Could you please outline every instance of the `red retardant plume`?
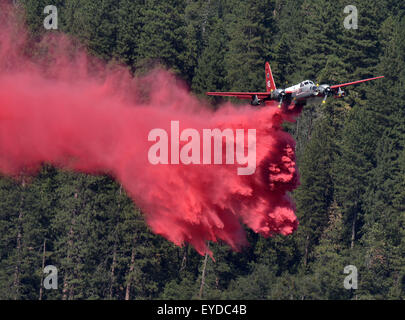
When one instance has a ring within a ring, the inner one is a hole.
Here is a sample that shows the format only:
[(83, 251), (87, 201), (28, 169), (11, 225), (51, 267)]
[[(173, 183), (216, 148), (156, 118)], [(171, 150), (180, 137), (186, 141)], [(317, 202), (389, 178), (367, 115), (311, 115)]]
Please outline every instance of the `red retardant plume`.
[[(266, 237), (276, 234), (290, 235), (298, 226), (294, 204), (287, 193), (296, 188), (299, 182), (295, 158), (295, 141), (281, 126), (284, 121), (293, 121), (293, 115), (287, 115), (275, 106), (258, 107), (225, 105), (215, 112), (208, 109), (206, 104), (188, 92), (184, 85), (168, 72), (157, 70), (141, 78), (134, 78), (122, 67), (107, 66), (86, 54), (76, 43), (60, 33), (53, 33), (40, 41), (30, 41), (24, 28), (16, 24), (14, 14), (2, 7), (0, 14), (1, 29), (0, 34), (0, 174), (17, 177), (22, 172), (35, 174), (42, 164), (47, 163), (59, 168), (92, 174), (108, 174), (115, 178), (142, 211), (151, 230), (180, 246), (188, 242), (201, 254), (210, 253), (205, 242), (223, 240), (236, 250), (247, 243), (242, 223)], [(256, 171), (253, 175), (239, 176), (235, 165), (171, 165), (152, 165), (148, 159), (148, 152), (153, 143), (147, 140), (151, 129), (162, 128), (170, 132), (170, 121), (179, 121), (180, 130), (193, 128), (201, 132), (203, 128), (238, 129), (256, 129)]]

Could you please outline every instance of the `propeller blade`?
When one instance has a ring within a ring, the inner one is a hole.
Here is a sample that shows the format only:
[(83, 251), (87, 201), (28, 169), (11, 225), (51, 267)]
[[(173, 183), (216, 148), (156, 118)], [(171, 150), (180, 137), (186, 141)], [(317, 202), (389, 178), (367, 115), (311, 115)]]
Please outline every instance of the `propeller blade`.
[(278, 108), (281, 108), (283, 101), (283, 96), (282, 96), (279, 102)]

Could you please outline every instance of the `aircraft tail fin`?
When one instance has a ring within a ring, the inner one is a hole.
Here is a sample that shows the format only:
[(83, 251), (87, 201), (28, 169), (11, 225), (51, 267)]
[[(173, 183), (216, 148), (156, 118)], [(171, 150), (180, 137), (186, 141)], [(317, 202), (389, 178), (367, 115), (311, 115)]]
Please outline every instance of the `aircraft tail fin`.
[(268, 92), (272, 92), (270, 91), (276, 90), (276, 86), (274, 80), (269, 62), (266, 62), (265, 66), (266, 78), (266, 91)]

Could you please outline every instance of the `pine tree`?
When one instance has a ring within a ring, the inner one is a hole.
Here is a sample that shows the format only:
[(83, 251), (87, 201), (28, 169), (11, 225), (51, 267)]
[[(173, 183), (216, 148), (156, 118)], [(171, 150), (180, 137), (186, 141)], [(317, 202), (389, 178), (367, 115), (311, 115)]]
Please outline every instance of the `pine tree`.
[(301, 174), (301, 184), (295, 193), (294, 197), (297, 202), (297, 214), (300, 222), (301, 244), (303, 247), (303, 260), (306, 265), (310, 257), (313, 246), (317, 244), (322, 233), (328, 222), (328, 209), (333, 200), (334, 190), (334, 183), (331, 169), (336, 156), (336, 146), (334, 141), (335, 131), (332, 115), (334, 110), (329, 106), (329, 112), (319, 119), (310, 140), (307, 144), (304, 153), (299, 159)]
[(229, 50), (225, 56), (225, 64), (227, 72), (226, 81), (231, 84), (231, 90), (256, 91), (264, 87), (264, 64), (270, 55), (269, 49), (272, 39), (272, 35), (270, 31), (276, 27), (272, 17), (274, 5), (273, 1), (268, 1), (251, 1), (244, 3), (238, 3), (225, 21), (230, 39), (228, 46)]
[(148, 70), (156, 65), (157, 63), (170, 68), (177, 73), (181, 73), (185, 71), (184, 61), (185, 47), (184, 39), (186, 34), (186, 26), (184, 18), (184, 1), (172, 0), (163, 2), (154, 0), (146, 0), (141, 9), (141, 17), (142, 29), (139, 38), (139, 52), (138, 69), (144, 70)]
[(215, 24), (212, 32), (209, 37), (207, 46), (203, 52), (199, 60), (192, 86), (195, 92), (199, 93), (203, 93), (207, 91), (226, 90), (228, 85), (225, 78), (226, 77), (225, 62), (225, 55), (227, 43), (227, 39), (225, 29), (222, 20), (218, 20)]

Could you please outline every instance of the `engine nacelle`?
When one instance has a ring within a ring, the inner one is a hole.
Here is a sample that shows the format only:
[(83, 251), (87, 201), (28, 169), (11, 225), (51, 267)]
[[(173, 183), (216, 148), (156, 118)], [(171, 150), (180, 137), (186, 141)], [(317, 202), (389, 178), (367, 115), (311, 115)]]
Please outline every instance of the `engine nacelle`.
[(261, 104), (261, 100), (259, 99), (257, 95), (255, 95), (252, 97), (251, 104), (251, 105), (256, 106), (260, 105)]
[(272, 99), (279, 100), (285, 96), (286, 94), (285, 90), (279, 89), (275, 89), (277, 90), (274, 90), (271, 94)]
[(345, 97), (346, 93), (345, 95), (345, 91), (340, 88), (339, 88), (337, 93), (335, 95), (336, 98), (340, 98)]
[(330, 96), (332, 92), (332, 91), (329, 85), (325, 84), (324, 85), (320, 85), (317, 89), (317, 93), (318, 92), (322, 95)]

